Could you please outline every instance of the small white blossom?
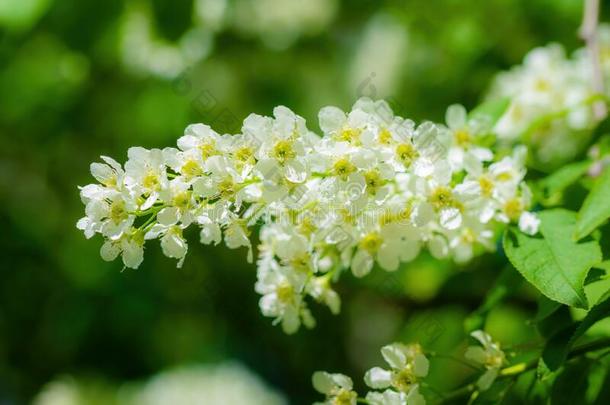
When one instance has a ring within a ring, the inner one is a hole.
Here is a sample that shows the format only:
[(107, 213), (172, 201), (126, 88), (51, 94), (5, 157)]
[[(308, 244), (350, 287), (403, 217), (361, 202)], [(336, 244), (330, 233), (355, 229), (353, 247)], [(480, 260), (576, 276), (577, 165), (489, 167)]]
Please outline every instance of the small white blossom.
[(370, 387), (376, 389), (382, 389), (391, 388), (399, 392), (405, 393), (407, 396), (419, 387), (419, 381), (428, 374), (429, 364), (428, 360), (422, 352), (421, 347), (417, 344), (412, 344), (406, 345), (397, 343), (382, 347), (381, 352), (383, 357), (390, 366), (390, 370), (379, 367), (375, 367), (366, 372), (364, 379), (366, 384)]
[(323, 371), (316, 371), (312, 377), (312, 382), (315, 389), (326, 396), (326, 400), (323, 402), (317, 402), (316, 405), (355, 405), (357, 401), (357, 393), (353, 389), (353, 384), (351, 378), (342, 374), (336, 373), (331, 374)]
[(490, 335), (480, 329), (471, 333), (472, 337), (479, 341), (482, 346), (469, 346), (465, 353), (465, 357), (470, 360), (485, 367), (486, 370), (482, 376), (478, 379), (477, 384), (480, 390), (487, 390), (493, 383), (498, 375), (501, 368), (506, 361), (505, 354), (501, 349), (499, 343), (493, 341)]

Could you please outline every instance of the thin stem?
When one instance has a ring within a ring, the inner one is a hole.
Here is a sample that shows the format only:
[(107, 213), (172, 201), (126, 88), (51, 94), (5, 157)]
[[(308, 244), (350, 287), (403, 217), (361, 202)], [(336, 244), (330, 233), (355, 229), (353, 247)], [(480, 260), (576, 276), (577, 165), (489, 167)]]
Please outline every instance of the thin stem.
[(449, 355), (436, 353), (434, 352), (433, 352), (426, 353), (430, 356), (428, 357), (450, 360), (470, 368), (474, 370), (479, 370), (479, 367), (465, 360)]
[[(601, 69), (599, 46), (597, 38), (597, 31), (600, 5), (598, 0), (585, 0), (583, 19), (580, 31), (580, 37), (584, 40), (591, 59), (592, 79), (593, 90), (598, 93), (604, 94), (604, 81)], [(593, 110), (596, 118), (600, 120), (604, 119), (607, 114), (607, 108), (605, 104), (601, 102), (596, 102), (593, 106)]]
[[(536, 358), (526, 362), (519, 363), (501, 369), (498, 374), (498, 379), (511, 378), (516, 379), (521, 375), (536, 368), (540, 359)], [(605, 338), (578, 346), (571, 350), (566, 359), (572, 359), (588, 353), (610, 347), (610, 338)], [(460, 398), (472, 393), (476, 391), (476, 385), (471, 383), (462, 387), (460, 387), (450, 392), (443, 396), (441, 403)]]

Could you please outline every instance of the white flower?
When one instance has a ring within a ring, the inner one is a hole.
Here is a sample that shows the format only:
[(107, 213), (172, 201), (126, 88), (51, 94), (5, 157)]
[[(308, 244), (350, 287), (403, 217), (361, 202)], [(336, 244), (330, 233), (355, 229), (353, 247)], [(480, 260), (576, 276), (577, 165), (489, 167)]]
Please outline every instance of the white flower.
[(161, 210), (157, 215), (157, 219), (158, 223), (153, 226), (145, 235), (146, 240), (160, 238), (161, 242), (161, 246), (164, 254), (169, 257), (179, 259), (177, 267), (181, 267), (184, 261), (188, 248), (187, 243), (183, 236), (183, 225), (179, 224), (180, 216), (179, 208), (174, 207), (169, 207)]
[(264, 296), (258, 301), (263, 315), (276, 318), (276, 322), (281, 323), (283, 330), (289, 334), (296, 333), (303, 319), (304, 324), (309, 327), (313, 326), (313, 320), (304, 303), (302, 294), (305, 280), (291, 269), (276, 265), (266, 271), (259, 271), (259, 278), (255, 286), (255, 290)]
[(83, 230), (87, 238), (91, 237), (97, 232), (111, 239), (118, 239), (125, 231), (131, 227), (135, 219), (134, 212), (136, 208), (136, 203), (126, 191), (117, 191), (112, 188), (107, 188), (95, 185), (91, 185), (81, 188), (81, 198), (86, 205), (86, 217), (80, 219), (77, 224), (77, 228)]
[(341, 303), (339, 295), (335, 291), (330, 288), (328, 274), (320, 277), (315, 277), (309, 281), (306, 286), (307, 293), (317, 300), (327, 305), (333, 314), (339, 314)]
[(366, 372), (364, 379), (366, 384), (371, 388), (378, 389), (392, 388), (401, 392), (408, 393), (417, 386), (418, 381), (428, 374), (429, 364), (428, 360), (422, 352), (421, 347), (417, 344), (406, 345), (397, 343), (382, 347), (381, 352), (383, 357), (390, 366), (389, 370), (384, 369), (379, 367), (375, 367)]
[(342, 374), (336, 373), (333, 374), (322, 371), (316, 371), (312, 377), (312, 382), (315, 389), (319, 392), (326, 395), (326, 401), (315, 403), (321, 405), (355, 405), (357, 401), (357, 393), (353, 389), (353, 384), (351, 378)]
[(133, 229), (128, 232), (123, 234), (119, 239), (105, 241), (100, 250), (100, 256), (107, 261), (114, 261), (120, 253), (125, 267), (136, 269), (142, 263), (144, 251), (143, 246), (144, 242), (144, 238), (140, 231)]
[(454, 171), (464, 169), (469, 172), (481, 166), (482, 162), (493, 160), (493, 153), (489, 149), (479, 145), (480, 137), (489, 133), (490, 129), (488, 124), (484, 118), (473, 119), (469, 119), (465, 108), (459, 104), (450, 105), (446, 112), (446, 122), (452, 134), (452, 145), (448, 153), (450, 163)]
[(525, 56), (523, 64), (497, 75), (488, 98), (495, 100), (510, 99), (509, 107), (496, 124), (494, 130), (500, 141), (512, 141), (520, 138), (531, 146), (532, 154), (536, 161), (543, 164), (564, 162), (574, 157), (589, 138), (586, 133), (598, 122), (592, 110), (594, 91), (590, 81), (592, 66), (590, 54), (584, 49), (578, 50), (573, 58), (567, 58), (562, 47), (556, 43), (548, 46), (534, 49)]
[(141, 211), (149, 208), (156, 202), (159, 197), (159, 191), (167, 186), (168, 179), (167, 179), (165, 162), (162, 151), (157, 149), (148, 150), (140, 147), (133, 147), (128, 150), (128, 160), (125, 164), (125, 185), (132, 190), (139, 196), (143, 196), (145, 200), (140, 207)]
[(419, 392), (419, 386), (415, 384), (411, 390), (407, 393), (402, 392), (398, 392), (388, 389), (382, 392), (369, 392), (366, 397), (366, 399), (370, 405), (425, 405), (426, 402), (424, 398)]
[(506, 360), (504, 352), (500, 348), (499, 343), (493, 341), (490, 335), (480, 329), (471, 333), (471, 336), (480, 342), (481, 346), (469, 346), (465, 353), (465, 357), (470, 360), (485, 367), (487, 371), (477, 380), (477, 386), (482, 390), (487, 390), (493, 383), (498, 375), (499, 371), (504, 364)]
[(535, 214), (528, 212), (524, 212), (520, 215), (518, 225), (520, 230), (525, 233), (529, 235), (534, 235), (538, 233), (539, 226), (541, 221)]

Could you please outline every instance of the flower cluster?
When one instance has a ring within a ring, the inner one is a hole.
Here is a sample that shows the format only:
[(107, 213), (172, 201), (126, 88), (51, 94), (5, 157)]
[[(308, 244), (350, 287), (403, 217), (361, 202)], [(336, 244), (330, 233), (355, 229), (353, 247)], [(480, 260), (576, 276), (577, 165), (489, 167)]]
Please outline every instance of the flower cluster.
[[(425, 405), (425, 399), (419, 392), (419, 381), (428, 374), (429, 362), (418, 344), (405, 345), (400, 343), (395, 343), (382, 347), (381, 354), (390, 367), (389, 371), (379, 367), (371, 368), (365, 375), (364, 380), (367, 386), (373, 389), (382, 391), (369, 391), (365, 397), (366, 403), (377, 405)], [(326, 395), (326, 401), (321, 404), (328, 405), (354, 405), (359, 397), (353, 389), (352, 379), (342, 374), (332, 374), (320, 371), (313, 374), (312, 381), (315, 389), (319, 392)]]
[[(426, 403), (424, 396), (419, 392), (422, 381), (428, 374), (430, 366), (429, 361), (418, 343), (405, 344), (399, 343), (393, 343), (382, 347), (381, 352), (382, 356), (390, 367), (386, 369), (379, 367), (374, 367), (367, 371), (364, 377), (364, 381), (366, 385), (376, 391), (369, 391), (364, 398), (360, 398), (353, 388), (353, 382), (350, 377), (342, 374), (319, 371), (315, 372), (312, 377), (312, 382), (315, 389), (326, 397), (324, 402), (316, 404), (321, 405), (355, 405), (358, 401), (374, 405), (422, 405)], [(471, 333), (472, 337), (478, 341), (481, 345), (469, 346), (464, 355), (467, 360), (471, 361), (485, 370), (477, 380), (476, 388), (478, 392), (488, 390), (500, 373), (501, 368), (507, 364), (505, 354), (500, 348), (499, 343), (493, 341), (489, 334), (480, 329)]]
[(174, 148), (156, 149), (130, 148), (124, 168), (108, 156), (90, 166), (97, 183), (81, 187), (81, 197), (86, 207), (86, 216), (76, 224), (88, 238), (99, 232), (105, 239), (100, 255), (108, 261), (121, 255), (124, 265), (135, 269), (141, 264), (145, 240), (159, 239), (164, 254), (183, 263), (189, 246), (182, 233), (190, 224), (199, 227), (202, 244), (224, 243), (231, 249), (246, 247), (250, 261), (254, 259), (249, 235), (254, 224), (261, 223), (256, 291), (261, 294), (260, 307), (264, 315), (275, 318), (287, 333), (295, 332), (303, 322), (308, 327), (315, 324), (304, 299), (308, 296), (328, 306), (336, 314), (341, 302), (329, 285), (348, 267), (357, 278), (369, 274), (375, 263), (389, 272), (397, 269), (400, 263), (415, 259), (424, 247), (435, 257), (465, 262), (479, 251), (494, 250), (497, 228), (512, 222), (531, 235), (537, 232), (538, 218), (527, 211), (532, 195), (523, 180), (525, 149), (517, 146), (512, 154), (498, 158), (490, 148), (490, 120), (482, 114), (471, 118), (463, 107), (455, 105), (447, 109), (447, 126), (430, 122), (420, 124), (395, 116), (386, 102), (360, 99), (348, 113), (334, 107), (323, 108), (319, 114), (321, 137), (308, 130), (304, 119), (285, 107), (275, 107), (273, 118), (253, 114), (245, 119), (240, 135), (221, 135), (202, 123), (189, 126)]
[[(490, 99), (509, 99), (510, 105), (495, 127), (495, 131), (499, 138), (511, 143), (518, 139), (531, 146), (536, 160), (540, 163), (564, 162), (574, 157), (588, 141), (587, 135), (599, 122), (599, 118), (594, 113), (594, 104), (604, 97), (594, 91), (591, 80), (593, 69), (590, 52), (584, 48), (577, 50), (572, 57), (568, 58), (562, 46), (558, 44), (550, 44), (545, 47), (535, 48), (525, 56), (523, 64), (498, 74), (488, 95)], [(602, 27), (599, 33), (601, 45), (600, 55), (604, 76), (610, 80), (610, 71), (608, 63), (610, 27)]]

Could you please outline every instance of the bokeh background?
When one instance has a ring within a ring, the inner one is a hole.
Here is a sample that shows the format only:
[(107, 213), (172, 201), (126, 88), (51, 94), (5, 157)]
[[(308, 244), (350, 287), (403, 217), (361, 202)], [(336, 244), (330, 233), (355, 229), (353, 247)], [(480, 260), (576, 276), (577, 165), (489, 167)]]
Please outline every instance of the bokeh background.
[[(325, 104), (348, 108), (359, 95), (389, 98), (397, 113), (418, 120), (442, 120), (446, 106), (456, 101), (473, 108), (496, 73), (520, 62), (527, 50), (556, 40), (570, 51), (581, 45), (576, 33), (581, 20), (581, 0), (206, 0), (0, 0), (0, 404), (28, 404), (48, 381), (57, 380), (89, 386), (100, 403), (112, 403), (126, 385), (137, 386), (161, 371), (189, 364), (241, 364), (295, 405), (320, 399), (309, 382), (314, 370), (340, 371), (353, 376), (359, 389), (364, 370), (380, 363), (379, 348), (392, 340), (420, 340), (427, 350), (459, 353), (464, 350), (464, 320), (478, 306), (506, 262), (500, 255), (487, 255), (462, 268), (424, 256), (393, 274), (377, 271), (361, 281), (346, 275), (338, 286), (344, 305), (338, 317), (313, 304), (318, 326), (289, 337), (260, 315), (254, 287), (256, 266), (246, 263), (246, 252), (198, 245), (196, 235), (190, 234), (190, 251), (182, 270), (150, 243), (140, 269), (123, 271), (120, 262), (106, 263), (99, 256), (100, 240), (87, 241), (74, 225), (84, 211), (76, 187), (91, 182), (88, 164), (104, 154), (124, 162), (128, 146), (161, 147), (173, 145), (188, 123), (207, 122), (219, 132), (237, 132), (248, 113), (270, 114), (274, 105), (284, 104), (306, 118), (311, 129), (318, 130), (316, 113)], [(503, 344), (516, 345), (535, 340), (536, 333), (529, 322), (536, 310), (533, 292), (522, 286), (515, 296), (490, 313), (486, 326)], [(459, 364), (439, 360), (428, 381), (441, 390), (462, 383), (467, 371)]]

